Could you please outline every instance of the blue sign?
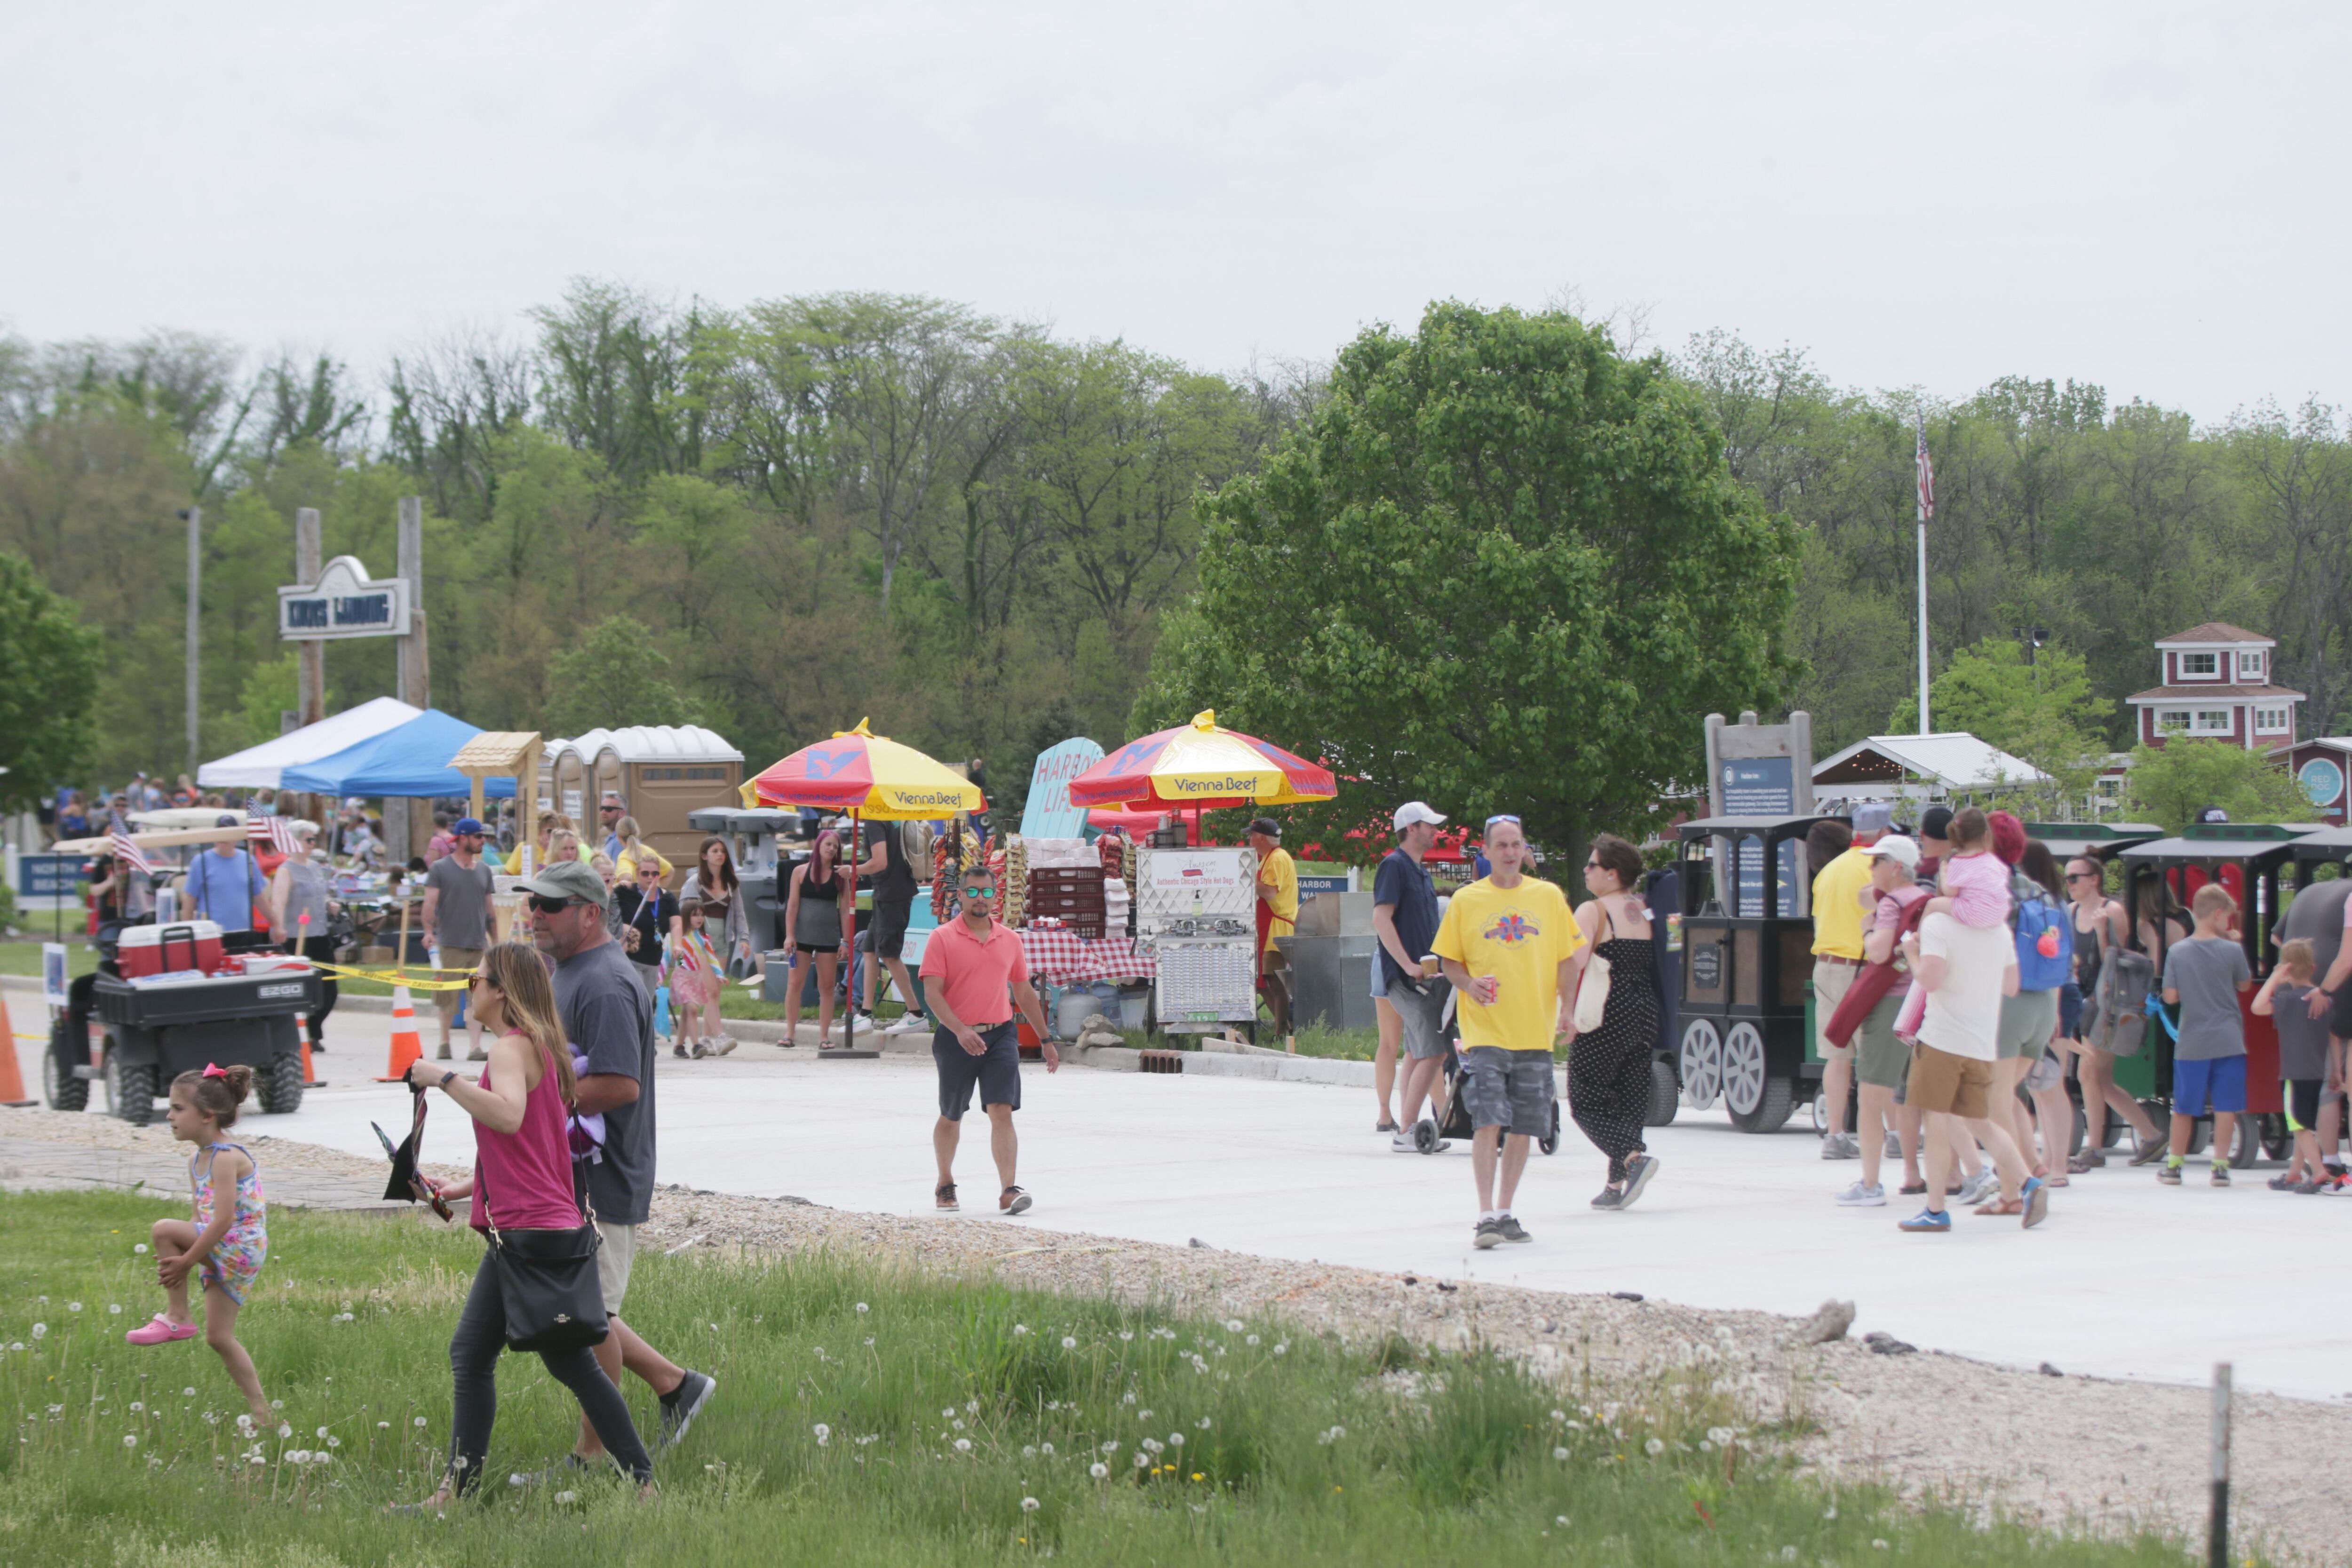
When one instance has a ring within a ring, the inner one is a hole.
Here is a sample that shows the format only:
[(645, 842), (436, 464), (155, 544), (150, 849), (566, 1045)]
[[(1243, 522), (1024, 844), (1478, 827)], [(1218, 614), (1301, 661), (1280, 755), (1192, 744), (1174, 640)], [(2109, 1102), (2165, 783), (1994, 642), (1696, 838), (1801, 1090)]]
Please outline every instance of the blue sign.
[(48, 910), (79, 906), (84, 858), (77, 855), (24, 854), (16, 857), (16, 898), (19, 908)]
[(2297, 779), (2307, 798), (2314, 806), (2324, 809), (2336, 805), (2343, 799), (2346, 774), (2338, 764), (2326, 758), (2315, 757), (2305, 763), (2297, 773)]
[[(1725, 760), (1721, 764), (1722, 809), (1725, 816), (1784, 816), (1795, 814), (1795, 760), (1790, 756)], [(1752, 918), (1764, 915), (1762, 838), (1748, 837), (1738, 843), (1737, 915)], [(1790, 840), (1781, 843), (1778, 869), (1778, 901), (1780, 913), (1787, 915), (1793, 906), (1797, 875), (1797, 841)]]
[(1347, 892), (1351, 890), (1351, 875), (1343, 873), (1336, 875), (1301, 875), (1297, 877), (1297, 890), (1301, 899), (1323, 892)]
[(1024, 837), (1084, 837), (1087, 810), (1073, 805), (1068, 793), (1071, 782), (1101, 761), (1105, 754), (1100, 745), (1089, 739), (1080, 737), (1067, 740), (1039, 754), (1035, 762), (1019, 831)]

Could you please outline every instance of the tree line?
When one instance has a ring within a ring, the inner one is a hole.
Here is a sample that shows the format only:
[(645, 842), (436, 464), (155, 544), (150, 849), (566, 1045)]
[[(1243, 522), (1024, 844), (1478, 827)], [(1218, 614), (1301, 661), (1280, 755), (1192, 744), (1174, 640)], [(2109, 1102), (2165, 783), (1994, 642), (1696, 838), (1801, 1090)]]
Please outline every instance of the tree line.
[[(434, 701), (484, 727), (572, 731), (597, 723), (708, 722), (760, 763), (859, 717), (940, 755), (987, 758), (1001, 803), (1015, 806), (1034, 751), (1076, 732), (1107, 743), (1212, 706), (1390, 788), (1409, 749), (1466, 779), (1574, 761), (1562, 831), (1636, 825), (1645, 788), (1689, 779), (1703, 705), (1806, 706), (1825, 750), (1911, 721), (1913, 420), (1924, 414), (1937, 470), (1929, 612), (1939, 679), (1995, 693), (2021, 659), (2033, 701), (1980, 700), (1973, 717), (2026, 711), (2003, 739), (2041, 752), (2052, 724), (2090, 747), (2127, 744), (2128, 713), (2111, 699), (2154, 682), (2154, 638), (2214, 618), (2279, 637), (2278, 679), (2308, 691), (2305, 731), (2352, 725), (2345, 609), (2352, 582), (2352, 447), (2340, 410), (2259, 406), (2213, 426), (2080, 383), (2007, 379), (1959, 401), (1839, 388), (1800, 351), (1763, 352), (1726, 332), (1649, 353), (1569, 314), (1434, 306), (1413, 332), (1371, 329), (1325, 365), (1206, 372), (1122, 342), (1080, 342), (939, 300), (877, 294), (794, 296), (728, 309), (584, 279), (511, 331), (462, 331), (404, 348), (373, 383), (329, 354), (248, 363), (233, 344), (183, 333), (44, 345), (0, 335), (0, 543), (100, 633), (88, 765), (109, 777), (181, 760), (182, 506), (205, 508), (203, 749), (212, 756), (276, 733), (296, 678), (275, 630), (275, 588), (290, 580), (294, 509), (320, 508), (327, 550), (390, 572), (397, 498), (424, 495)], [(331, 707), (393, 689), (390, 642), (329, 644)], [(1384, 730), (1381, 692), (1400, 682), (1446, 715)], [(1505, 672), (1507, 700), (1464, 685), (1469, 668)], [(1443, 378), (1472, 371), (1509, 383), (1475, 397)], [(1447, 605), (1446, 626), (1398, 610)]]

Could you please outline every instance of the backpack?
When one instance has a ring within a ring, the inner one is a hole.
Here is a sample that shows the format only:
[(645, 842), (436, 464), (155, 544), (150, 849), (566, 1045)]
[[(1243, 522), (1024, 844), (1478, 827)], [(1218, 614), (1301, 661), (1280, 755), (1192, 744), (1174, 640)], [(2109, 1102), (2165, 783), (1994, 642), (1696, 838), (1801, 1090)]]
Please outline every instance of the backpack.
[(936, 832), (929, 821), (909, 820), (901, 824), (899, 847), (904, 860), (918, 883), (931, 880), (936, 871)]
[(2137, 1057), (2145, 1045), (2147, 999), (2156, 981), (2156, 964), (2147, 954), (2129, 949), (2108, 949), (2098, 973), (2097, 994), (2098, 1016), (2087, 1043), (2120, 1058)]
[(2073, 972), (2072, 931), (2063, 905), (2053, 903), (2046, 889), (2021, 875), (2012, 879), (2013, 903), (2011, 917), (2020, 973), (2020, 992), (2054, 990), (2063, 985)]

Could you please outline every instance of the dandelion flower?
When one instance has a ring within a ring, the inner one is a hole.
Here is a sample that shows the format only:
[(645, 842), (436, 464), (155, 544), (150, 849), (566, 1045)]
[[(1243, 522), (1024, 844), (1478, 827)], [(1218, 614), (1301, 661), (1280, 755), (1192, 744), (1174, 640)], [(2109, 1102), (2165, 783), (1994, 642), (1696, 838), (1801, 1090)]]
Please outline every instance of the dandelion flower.
[(971, 1452), (972, 1447), (971, 1440), (967, 1437), (960, 1437), (954, 1440), (954, 1447), (959, 1452), (965, 1453)]
[(855, 1310), (860, 1314), (866, 1314), (870, 1310), (868, 1303), (861, 1301), (855, 1304)]
[(1131, 1342), (1135, 1336), (1132, 1331), (1121, 1331), (1118, 1336), (1122, 1342)]
[(1174, 1432), (1170, 1435), (1169, 1446), (1181, 1447), (1183, 1444), (1185, 1439), (1181, 1432)]
[(1038, 1499), (1033, 1497), (1024, 1497), (1021, 1501), (1021, 1506), (1024, 1512), (1033, 1512), (1037, 1510), (1041, 1505)]
[(942, 1419), (952, 1419), (956, 1414), (954, 1408), (950, 1406), (942, 1408), (941, 1415)]
[(331, 1436), (326, 1439), (330, 1448), (341, 1447), (341, 1440), (339, 1436)]
[(1644, 1443), (1644, 1452), (1654, 1458), (1664, 1453), (1666, 1445), (1661, 1438), (1652, 1437)]
[(978, 1399), (973, 1399), (967, 1402), (965, 1408), (968, 1413), (976, 1415), (981, 1407)]
[(418, 1428), (423, 1428), (426, 1426), (427, 1421), (425, 1417), (420, 1415), (415, 1418), (414, 1425)]
[(1553, 1451), (1553, 1458), (1558, 1461), (1565, 1461), (1570, 1458), (1570, 1450), (1565, 1447), (1556, 1447)]
[(32, 1329), (33, 1337), (37, 1341), (45, 1337), (48, 1331), (47, 1325), (44, 1322), (36, 1322)]
[(1241, 1320), (1234, 1319), (1225, 1321), (1224, 1326), (1229, 1332), (1241, 1332), (1244, 1326)]
[(278, 1430), (278, 1435), (281, 1439), (292, 1437), (293, 1432), (290, 1424), (281, 1423)]
[(1076, 1348), (1078, 1342), (1075, 1337), (1065, 1335), (1061, 1341), (1061, 1346), (1066, 1350), (1073, 1350)]
[(1570, 1522), (1569, 1516), (1556, 1516), (1555, 1524), (1565, 1529)]
[(329, 1427), (322, 1426), (317, 1428), (315, 1434), (316, 1437), (324, 1438), (329, 1436)]
[(567, 1489), (555, 1494), (554, 1500), (561, 1505), (571, 1505), (578, 1500), (578, 1491)]
[(380, 1420), (377, 1424), (378, 1429), (389, 1429), (392, 1424), (387, 1420)]
[(1272, 1348), (1273, 1353), (1276, 1355), (1283, 1355), (1286, 1353), (1287, 1346), (1286, 1342), (1277, 1342)]
[(1041, 1451), (1043, 1455), (1049, 1458), (1054, 1456), (1055, 1452), (1055, 1445), (1049, 1441), (1041, 1445)]
[(1100, 1451), (1106, 1454), (1114, 1454), (1118, 1450), (1119, 1445), (1117, 1440), (1108, 1440), (1101, 1444)]
[(1038, 1450), (1034, 1445), (1025, 1445), (1021, 1451), (1024, 1458), (1032, 1458), (1036, 1457)]
[(1211, 1418), (1204, 1415), (1195, 1424), (1199, 1429), (1205, 1430), (1211, 1426)]
[(132, 1434), (126, 1434), (123, 1438), (123, 1443), (126, 1448), (135, 1449), (138, 1444), (138, 1437)]
[(1107, 1478), (1108, 1474), (1108, 1467), (1104, 1463), (1097, 1462), (1090, 1465), (1088, 1472), (1091, 1478), (1099, 1480)]
[(1013, 1331), (1015, 1336), (1024, 1336), (1030, 1331), (1025, 1324), (1016, 1323)]
[(965, 1429), (966, 1423), (961, 1417), (952, 1419), (950, 1424), (953, 1429), (960, 1431)]
[(82, 1302), (75, 1301), (69, 1301), (67, 1308), (70, 1312), (79, 1313), (83, 1310)]
[(194, 1397), (197, 1391), (192, 1386), (183, 1388), (183, 1397)]
[(1890, 1543), (1884, 1539), (1874, 1538), (1871, 1543), (1874, 1549), (1884, 1550), (1889, 1549)]
[(110, 1303), (108, 1308), (110, 1315), (120, 1315), (123, 1310), (120, 1303)]
[(146, 1255), (150, 1249), (148, 1244), (140, 1243), (134, 1245), (133, 1250), (135, 1255)]
[(129, 1407), (131, 1412), (142, 1412), (145, 1407), (142, 1402), (133, 1401)]

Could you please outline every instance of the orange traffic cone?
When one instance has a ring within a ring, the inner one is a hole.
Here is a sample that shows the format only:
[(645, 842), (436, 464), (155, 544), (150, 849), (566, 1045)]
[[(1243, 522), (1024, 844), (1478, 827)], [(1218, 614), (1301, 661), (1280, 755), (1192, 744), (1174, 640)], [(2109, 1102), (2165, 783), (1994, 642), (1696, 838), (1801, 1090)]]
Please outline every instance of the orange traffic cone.
[(421, 1037), (415, 1024), (412, 999), (407, 985), (394, 985), (393, 1012), (394, 1023), (388, 1058), (388, 1073), (376, 1081), (390, 1082), (404, 1079), (411, 1064), (423, 1057)]
[(303, 1071), (303, 1080), (305, 1089), (326, 1087), (326, 1081), (316, 1077), (313, 1067), (311, 1044), (306, 1028), (297, 1030)]
[(4, 997), (0, 997), (0, 1043), (5, 1043), (5, 1049), (0, 1049), (0, 1104), (12, 1108), (33, 1107), (37, 1102), (26, 1097), (18, 1061), (16, 1037)]

